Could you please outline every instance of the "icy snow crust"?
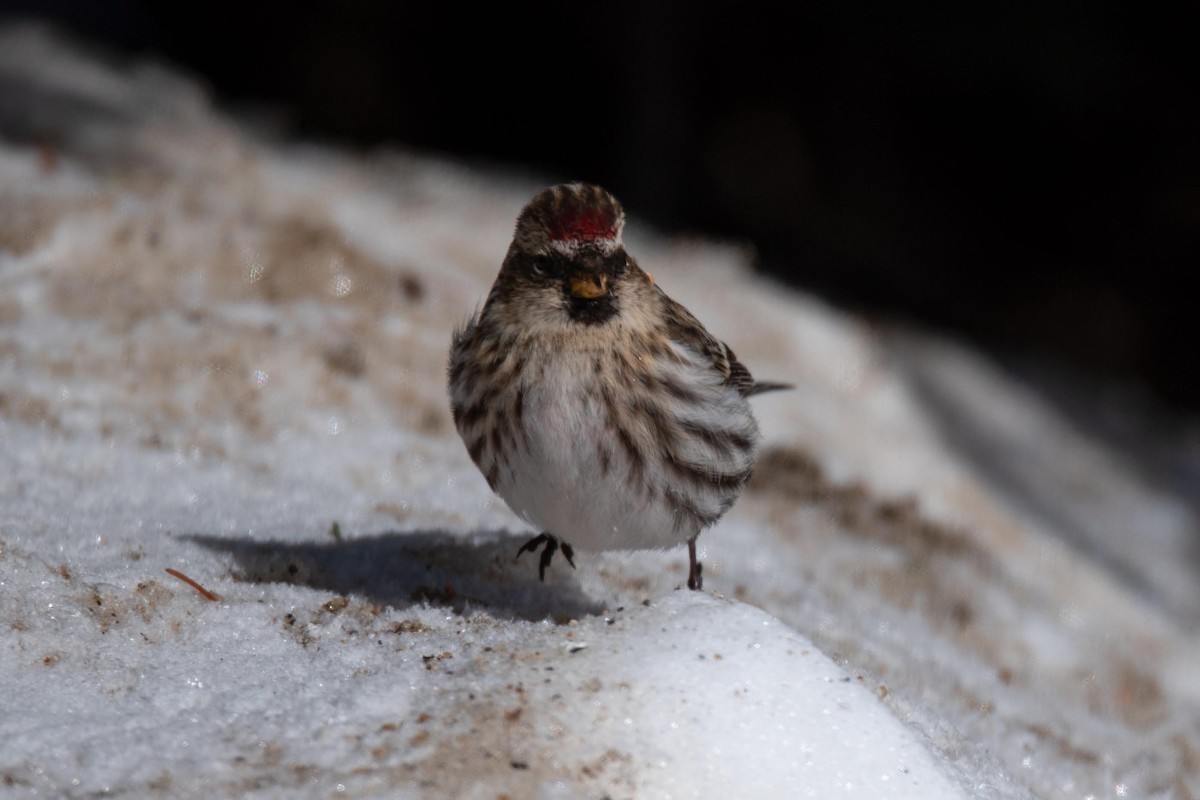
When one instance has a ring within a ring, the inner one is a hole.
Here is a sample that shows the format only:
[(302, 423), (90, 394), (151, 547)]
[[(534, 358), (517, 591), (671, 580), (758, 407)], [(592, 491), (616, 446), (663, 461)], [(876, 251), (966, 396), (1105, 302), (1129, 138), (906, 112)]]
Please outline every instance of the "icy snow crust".
[[(797, 389), (755, 400), (766, 441), (754, 482), (733, 511), (701, 539), (708, 593), (677, 591), (687, 571), (684, 551), (577, 555), (577, 572), (557, 561), (541, 585), (533, 561), (511, 561), (529, 532), (487, 489), (451, 428), (443, 367), (451, 330), (485, 297), (521, 206), (542, 184), (394, 153), (362, 157), (258, 141), (212, 110), (197, 88), (159, 67), (111, 67), (32, 28), (0, 30), (0, 78), (10, 90), (0, 117), (0, 347), (0, 796), (675, 797), (1076, 798), (1200, 796), (1200, 587), (1195, 514), (967, 349), (907, 331), (880, 331), (748, 273), (743, 252), (709, 243), (664, 241), (631, 223), (630, 246), (663, 286), (725, 339), (759, 377), (793, 381)], [(215, 601), (165, 570), (195, 578)]]

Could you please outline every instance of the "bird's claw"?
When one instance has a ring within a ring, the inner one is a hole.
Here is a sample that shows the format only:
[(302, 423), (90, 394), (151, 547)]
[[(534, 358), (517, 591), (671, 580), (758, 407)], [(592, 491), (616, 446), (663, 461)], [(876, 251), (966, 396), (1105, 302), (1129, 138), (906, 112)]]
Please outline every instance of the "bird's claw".
[(543, 546), (539, 561), (539, 579), (544, 582), (545, 571), (551, 563), (554, 554), (561, 548), (562, 554), (574, 570), (575, 566), (573, 559), (574, 552), (572, 547), (565, 543), (560, 543), (558, 539), (549, 533), (543, 533), (534, 537), (521, 546), (514, 560), (518, 559), (525, 552), (536, 552), (539, 546)]

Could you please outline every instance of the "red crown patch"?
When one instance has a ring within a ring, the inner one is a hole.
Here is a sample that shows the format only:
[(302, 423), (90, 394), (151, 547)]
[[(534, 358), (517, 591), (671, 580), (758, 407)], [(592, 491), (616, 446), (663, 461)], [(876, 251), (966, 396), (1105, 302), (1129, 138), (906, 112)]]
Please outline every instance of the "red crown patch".
[(547, 221), (547, 235), (551, 241), (587, 241), (601, 239), (614, 239), (617, 233), (616, 218), (610, 209), (567, 207)]

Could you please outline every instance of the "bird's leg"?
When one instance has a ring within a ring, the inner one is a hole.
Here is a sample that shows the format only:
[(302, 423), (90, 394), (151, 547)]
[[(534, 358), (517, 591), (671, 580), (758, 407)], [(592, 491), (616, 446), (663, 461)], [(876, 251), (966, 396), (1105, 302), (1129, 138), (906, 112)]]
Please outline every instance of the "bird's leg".
[(687, 585), (690, 590), (702, 590), (702, 564), (697, 560), (696, 547), (696, 536), (688, 540), (689, 562), (689, 573)]
[(519, 550), (514, 560), (518, 559), (525, 552), (536, 552), (539, 546), (543, 546), (539, 562), (539, 578), (544, 582), (545, 571), (550, 564), (554, 554), (561, 548), (563, 554), (572, 568), (576, 568), (573, 561), (573, 548), (565, 543), (560, 543), (558, 539), (547, 531), (526, 542)]
[(543, 582), (546, 569), (550, 565), (553, 555), (558, 549), (559, 545), (557, 539), (552, 536), (547, 536), (546, 543), (542, 551), (539, 563), (539, 580)]

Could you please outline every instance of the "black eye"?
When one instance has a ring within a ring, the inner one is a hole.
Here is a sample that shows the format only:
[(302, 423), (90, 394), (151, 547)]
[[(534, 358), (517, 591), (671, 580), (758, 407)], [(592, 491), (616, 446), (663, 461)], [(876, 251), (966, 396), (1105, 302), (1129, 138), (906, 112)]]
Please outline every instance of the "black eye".
[(544, 256), (534, 257), (531, 266), (531, 270), (534, 275), (539, 277), (548, 274), (551, 268), (550, 260)]

